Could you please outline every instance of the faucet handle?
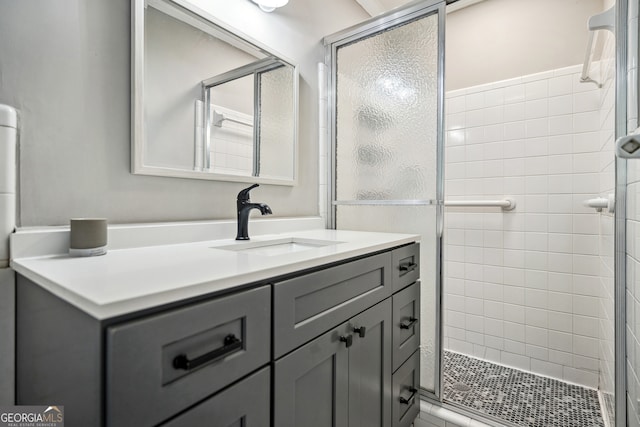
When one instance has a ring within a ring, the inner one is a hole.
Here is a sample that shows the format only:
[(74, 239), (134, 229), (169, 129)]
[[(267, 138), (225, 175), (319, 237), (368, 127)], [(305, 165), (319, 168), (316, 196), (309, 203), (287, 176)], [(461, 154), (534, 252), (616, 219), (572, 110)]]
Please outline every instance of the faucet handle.
[(258, 183), (254, 184), (249, 187), (242, 190), (238, 193), (237, 200), (241, 202), (244, 202), (249, 200), (249, 192), (253, 189), (260, 186), (259, 185)]

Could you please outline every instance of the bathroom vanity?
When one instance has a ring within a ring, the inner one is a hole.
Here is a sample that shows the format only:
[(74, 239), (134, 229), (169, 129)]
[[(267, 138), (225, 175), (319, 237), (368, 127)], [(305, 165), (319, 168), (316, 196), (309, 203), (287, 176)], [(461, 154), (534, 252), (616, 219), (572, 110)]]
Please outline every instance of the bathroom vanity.
[[(78, 260), (62, 254), (14, 259), (13, 265), (18, 274), (17, 299), (17, 404), (64, 404), (68, 426), (189, 426), (202, 425), (259, 427), (342, 426), (410, 426), (419, 411), (419, 245), (413, 235), (317, 230), (260, 237), (246, 243), (223, 240), (111, 250), (106, 256)], [(112, 290), (99, 289), (111, 283)]]

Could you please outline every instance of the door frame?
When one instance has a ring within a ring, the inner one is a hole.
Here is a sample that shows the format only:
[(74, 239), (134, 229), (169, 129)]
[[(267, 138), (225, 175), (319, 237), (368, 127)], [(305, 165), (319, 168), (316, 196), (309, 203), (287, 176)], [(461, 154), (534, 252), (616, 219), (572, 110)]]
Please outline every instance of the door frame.
[[(627, 315), (626, 310), (626, 290), (627, 286), (626, 261), (626, 209), (627, 187), (627, 160), (616, 157), (615, 164), (615, 181), (614, 248), (614, 311), (615, 315), (614, 324), (614, 354), (615, 366), (614, 373), (615, 427), (623, 427), (627, 426), (627, 382), (626, 361), (627, 357), (626, 328)], [(615, 20), (616, 66), (615, 99), (615, 139), (626, 135), (628, 131), (627, 117), (628, 85), (628, 34), (629, 0), (615, 0), (616, 9)], [(637, 98), (631, 102), (637, 102)]]

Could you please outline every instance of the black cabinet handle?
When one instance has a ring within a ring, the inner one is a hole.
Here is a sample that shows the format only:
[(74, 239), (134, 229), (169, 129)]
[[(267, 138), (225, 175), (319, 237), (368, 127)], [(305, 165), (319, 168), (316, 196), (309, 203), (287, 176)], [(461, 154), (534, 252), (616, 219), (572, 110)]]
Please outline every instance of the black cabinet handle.
[(173, 368), (178, 369), (186, 370), (188, 371), (210, 362), (221, 359), (243, 347), (243, 342), (237, 338), (233, 334), (229, 334), (224, 339), (224, 346), (203, 355), (191, 360), (185, 354), (181, 354), (175, 357), (173, 361)]
[(400, 328), (403, 329), (409, 329), (415, 325), (418, 321), (419, 319), (412, 317), (409, 318), (409, 323), (403, 323), (405, 322), (400, 323)]
[(415, 388), (412, 387), (408, 389), (411, 393), (411, 395), (407, 398), (405, 398), (401, 396), (399, 398), (400, 403), (403, 404), (409, 404), (414, 398), (418, 390)]
[(366, 333), (366, 327), (362, 326), (360, 327), (354, 328), (354, 332), (358, 333), (358, 334), (360, 338), (364, 338)]
[(402, 272), (410, 272), (416, 269), (418, 265), (417, 263), (410, 262), (408, 263), (404, 263), (399, 265), (399, 270)]
[(353, 337), (352, 335), (348, 335), (346, 336), (342, 336), (340, 337), (340, 341), (345, 343), (347, 348), (352, 346), (353, 342)]

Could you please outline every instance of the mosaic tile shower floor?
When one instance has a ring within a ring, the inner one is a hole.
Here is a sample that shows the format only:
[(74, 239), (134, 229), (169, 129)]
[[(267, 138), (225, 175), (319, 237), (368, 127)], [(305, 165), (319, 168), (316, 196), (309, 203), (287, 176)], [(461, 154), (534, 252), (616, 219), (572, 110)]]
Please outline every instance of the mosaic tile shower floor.
[(444, 399), (450, 403), (455, 403), (516, 425), (530, 427), (604, 427), (597, 391), (497, 365), (456, 353), (444, 351)]

